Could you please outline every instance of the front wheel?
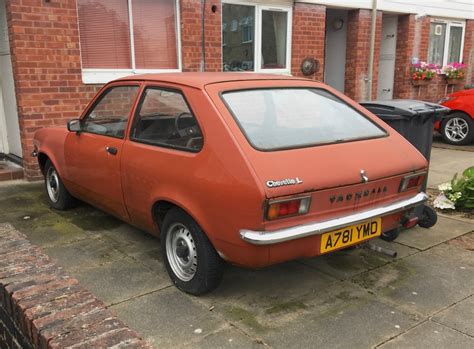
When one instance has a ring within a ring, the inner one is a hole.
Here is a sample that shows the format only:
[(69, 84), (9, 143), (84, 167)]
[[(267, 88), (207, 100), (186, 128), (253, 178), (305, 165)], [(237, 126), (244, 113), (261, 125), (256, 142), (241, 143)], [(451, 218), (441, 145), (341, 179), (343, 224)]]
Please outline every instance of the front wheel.
[(474, 123), (472, 119), (467, 115), (461, 112), (454, 112), (447, 117), (441, 124), (440, 132), (443, 138), (447, 143), (455, 145), (463, 145), (471, 143), (474, 139)]
[(45, 188), (49, 204), (55, 209), (60, 210), (65, 210), (69, 208), (74, 207), (76, 203), (76, 199), (68, 192), (63, 183), (56, 169), (50, 160), (47, 161), (44, 167), (45, 184)]
[(162, 227), (161, 246), (163, 258), (168, 273), (171, 279), (178, 289), (194, 295), (200, 295), (211, 291), (218, 286), (221, 280), (223, 272), (223, 262), (205, 234), (194, 220), (187, 214), (179, 208), (173, 208), (166, 215)]

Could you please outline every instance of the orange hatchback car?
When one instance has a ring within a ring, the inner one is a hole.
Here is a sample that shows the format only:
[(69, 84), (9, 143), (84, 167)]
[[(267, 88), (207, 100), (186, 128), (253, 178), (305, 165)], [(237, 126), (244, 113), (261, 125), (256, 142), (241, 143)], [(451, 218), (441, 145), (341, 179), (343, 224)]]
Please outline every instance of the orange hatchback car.
[(324, 84), (300, 78), (240, 73), (178, 73), (134, 76), (114, 81), (104, 86), (78, 119), (69, 121), (67, 127), (51, 127), (37, 131), (34, 138), (34, 153), (44, 174), (47, 197), (52, 207), (61, 210), (71, 207), (77, 199), (83, 200), (135, 226), (160, 236), (162, 253), (170, 277), (179, 289), (197, 295), (210, 291), (219, 284), (225, 261), (244, 267), (257, 268), (293, 259), (317, 256), (379, 237), (393, 241), (398, 235), (400, 226), (413, 223), (412, 208), (425, 202), (427, 196), (419, 190), (427, 174), (427, 161), (414, 147), (395, 131), (361, 106)]

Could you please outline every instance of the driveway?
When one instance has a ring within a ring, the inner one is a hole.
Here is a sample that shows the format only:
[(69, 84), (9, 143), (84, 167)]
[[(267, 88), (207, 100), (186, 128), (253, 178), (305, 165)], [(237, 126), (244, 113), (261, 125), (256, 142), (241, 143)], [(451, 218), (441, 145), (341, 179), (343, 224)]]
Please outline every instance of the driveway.
[[(184, 294), (171, 285), (160, 256), (159, 240), (127, 225), (85, 204), (66, 212), (53, 211), (47, 206), (41, 183), (12, 182), (0, 185), (0, 222), (9, 222), (26, 235), (111, 308), (118, 316), (156, 348), (177, 347), (229, 348), (270, 347), (305, 347), (360, 348), (429, 347), (474, 348), (474, 225), (472, 221), (441, 215), (437, 225), (430, 229), (416, 228), (402, 234), (396, 243), (388, 243), (378, 240), (375, 244), (398, 251), (398, 256), (394, 259), (363, 248), (342, 251), (322, 257), (291, 262), (256, 271), (227, 266), (221, 286), (208, 296), (195, 297)], [(474, 164), (471, 152), (433, 148), (429, 185), (433, 186), (450, 179), (453, 173)]]

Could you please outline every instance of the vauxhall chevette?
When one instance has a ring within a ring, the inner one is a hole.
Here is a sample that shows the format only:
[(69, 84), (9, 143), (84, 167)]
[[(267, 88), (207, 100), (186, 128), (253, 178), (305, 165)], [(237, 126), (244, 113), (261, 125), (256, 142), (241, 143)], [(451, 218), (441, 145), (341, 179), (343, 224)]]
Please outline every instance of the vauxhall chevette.
[(77, 119), (70, 120), (66, 126), (45, 128), (36, 132), (34, 139), (34, 154), (45, 177), (45, 187), (49, 203), (54, 209), (63, 210), (82, 200), (124, 221), (159, 237), (164, 263), (171, 279), (180, 290), (197, 295), (211, 291), (220, 283), (225, 262), (248, 268), (258, 268), (290, 260), (313, 257), (363, 243), (378, 237), (388, 240), (397, 238), (401, 226), (414, 225), (413, 209), (428, 199), (420, 188), (427, 175), (427, 161), (412, 145), (386, 124), (361, 106), (329, 86), (303, 78), (247, 73), (177, 73), (137, 75), (116, 80), (105, 85)]

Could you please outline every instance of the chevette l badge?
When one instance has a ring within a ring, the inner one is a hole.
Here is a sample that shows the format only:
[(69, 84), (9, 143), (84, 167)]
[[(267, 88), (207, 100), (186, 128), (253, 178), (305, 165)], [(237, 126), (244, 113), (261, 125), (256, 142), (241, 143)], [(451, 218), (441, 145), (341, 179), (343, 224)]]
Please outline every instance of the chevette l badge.
[(366, 173), (364, 169), (361, 169), (360, 173), (361, 179), (363, 183), (367, 183), (369, 180), (368, 175), (367, 177)]
[(292, 185), (295, 185), (303, 183), (303, 181), (297, 177), (295, 178), (288, 178), (280, 180), (270, 180), (266, 182), (267, 187), (273, 188), (276, 187)]

